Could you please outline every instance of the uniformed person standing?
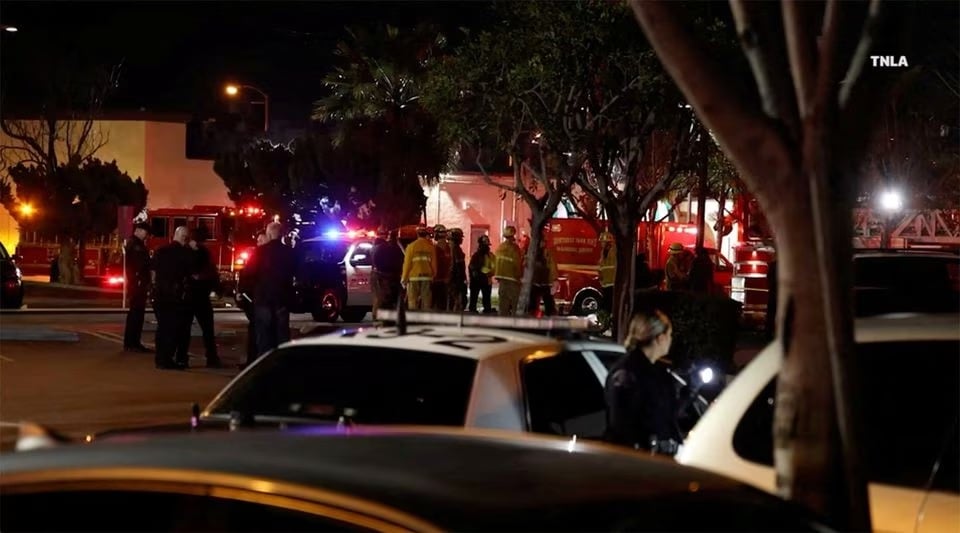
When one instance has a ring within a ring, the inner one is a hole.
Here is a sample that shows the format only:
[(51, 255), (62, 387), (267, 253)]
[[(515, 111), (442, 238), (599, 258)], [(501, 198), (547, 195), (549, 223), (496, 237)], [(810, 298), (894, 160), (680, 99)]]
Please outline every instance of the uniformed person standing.
[(404, 261), (404, 254), (397, 241), (397, 230), (387, 233), (385, 228), (381, 228), (384, 233), (384, 239), (375, 244), (372, 253), (372, 270), (375, 274), (377, 295), (374, 304), (374, 317), (378, 308), (396, 308), (401, 290), (401, 277)]
[(377, 230), (376, 236), (371, 251), (371, 263), (370, 284), (372, 295), (372, 316), (375, 318), (384, 296), (382, 287), (380, 281), (380, 276), (377, 261), (377, 254), (386, 246), (389, 233), (386, 227), (380, 226)]
[(149, 252), (146, 246), (146, 241), (152, 231), (147, 223), (137, 223), (134, 228), (134, 234), (126, 241), (124, 259), (128, 302), (128, 310), (124, 333), (124, 351), (146, 353), (151, 351), (143, 345), (141, 340), (149, 289), (151, 281)]
[(470, 261), (468, 270), (470, 277), (470, 295), (469, 312), (477, 313), (478, 298), (482, 295), (484, 313), (492, 313), (491, 295), (492, 289), (492, 282), (495, 266), (495, 257), (491, 250), (491, 244), (488, 235), (481, 235), (478, 240), (478, 248), (472, 256)]
[(558, 277), (558, 271), (556, 263), (547, 247), (546, 242), (542, 239), (536, 254), (533, 267), (533, 283), (528, 311), (534, 315), (539, 309), (541, 299), (544, 305), (544, 316), (552, 316), (556, 314), (556, 304), (553, 295), (553, 287)]
[(237, 279), (237, 290), (236, 299), (239, 306), (244, 312), (248, 321), (246, 355), (245, 361), (238, 366), (243, 369), (254, 361), (259, 356), (256, 338), (256, 322), (254, 316), (254, 299), (255, 281), (251, 273), (254, 269), (259, 248), (268, 242), (265, 232), (261, 231), (256, 234), (256, 242), (257, 248), (253, 250), (246, 262), (245, 267), (238, 272)]
[(267, 243), (258, 248), (256, 262), (252, 266), (250, 274), (254, 288), (254, 315), (258, 355), (261, 355), (290, 340), (290, 329), (289, 325), (290, 309), (294, 296), (293, 280), (296, 273), (297, 264), (293, 250), (281, 241), (282, 227), (280, 223), (272, 222), (266, 228)]
[(665, 277), (667, 290), (672, 291), (685, 290), (689, 289), (689, 266), (688, 253), (680, 243), (674, 243), (670, 245), (668, 252), (669, 257), (665, 265)]
[(448, 291), (451, 275), (451, 265), (452, 261), (450, 244), (447, 238), (447, 230), (445, 226), (441, 224), (437, 224), (434, 229), (434, 233), (436, 252), (435, 274), (432, 289), (432, 309), (438, 311), (446, 311), (448, 300)]
[(188, 343), (190, 333), (189, 282), (194, 266), (194, 260), (191, 250), (187, 247), (188, 233), (187, 227), (181, 226), (175, 229), (173, 242), (158, 249), (154, 259), (154, 306), (158, 324), (155, 343), (156, 347), (155, 364), (158, 369), (184, 369), (188, 367), (188, 361), (185, 354), (176, 354), (178, 346), (182, 346), (185, 335)]
[(503, 233), (505, 240), (498, 248), (495, 253), (495, 277), (499, 285), (499, 301), (498, 310), (500, 316), (510, 316), (515, 315), (520, 291), (523, 268), (521, 250), (515, 241), (516, 233), (516, 228), (512, 226), (507, 226)]
[(412, 310), (425, 310), (429, 308), (432, 302), (431, 293), (431, 286), (436, 274), (435, 267), (437, 260), (436, 248), (428, 238), (428, 229), (424, 226), (418, 226), (417, 231), (418, 238), (406, 248), (401, 280), (407, 291), (407, 300), (408, 308)]
[(599, 240), (601, 244), (601, 253), (599, 267), (599, 271), (602, 294), (602, 305), (604, 310), (608, 313), (612, 313), (614, 302), (614, 288), (616, 280), (617, 259), (616, 258), (617, 253), (615, 243), (612, 235), (609, 231), (605, 230), (599, 235)]
[[(222, 366), (218, 353), (214, 329), (214, 317), (212, 304), (210, 300), (210, 293), (216, 291), (219, 281), (219, 272), (212, 260), (210, 252), (202, 243), (206, 236), (197, 230), (193, 230), (188, 245), (193, 253), (194, 263), (190, 286), (190, 293), (191, 327), (194, 317), (202, 332), (205, 349), (206, 367), (211, 368), (218, 368)], [(189, 350), (189, 336), (184, 344), (179, 349), (185, 352)]]
[(463, 241), (464, 235), (462, 230), (458, 228), (454, 228), (450, 233), (451, 245), (451, 272), (447, 306), (447, 310), (459, 313), (463, 311), (466, 305), (467, 289), (466, 257), (461, 245)]

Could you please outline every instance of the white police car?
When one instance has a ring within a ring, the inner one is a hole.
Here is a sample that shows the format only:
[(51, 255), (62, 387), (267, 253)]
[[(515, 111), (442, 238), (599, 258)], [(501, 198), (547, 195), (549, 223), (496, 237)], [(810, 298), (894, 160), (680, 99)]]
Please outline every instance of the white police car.
[(364, 232), (331, 230), (317, 237), (301, 240), (295, 248), (299, 264), (295, 285), (297, 296), (293, 311), (310, 313), (316, 321), (332, 322), (341, 316), (345, 322), (359, 322), (372, 310), (373, 296), (371, 283), (373, 232)]
[[(855, 328), (857, 379), (861, 385), (862, 420), (866, 433), (861, 441), (864, 464), (867, 475), (872, 522), (876, 531), (957, 531), (960, 526), (960, 505), (958, 431), (960, 393), (960, 316), (953, 314), (939, 315), (892, 315), (857, 320)], [(681, 463), (720, 473), (771, 492), (775, 490), (772, 431), (776, 378), (782, 362), (782, 352), (778, 342), (767, 347), (732, 381), (691, 431), (676, 459)]]
[[(209, 424), (238, 418), (259, 425), (337, 421), (343, 418), (362, 425), (402, 424), (456, 426), (504, 429), (589, 438), (602, 438), (606, 424), (603, 388), (607, 373), (603, 360), (624, 354), (621, 346), (586, 336), (563, 341), (540, 334), (486, 327), (438, 325), (409, 325), (405, 332), (395, 327), (352, 329), (323, 336), (303, 338), (285, 344), (258, 359), (223, 389), (204, 411), (200, 420)], [(508, 320), (516, 325), (525, 320), (534, 328), (567, 327), (566, 319), (545, 320), (466, 316), (464, 322)]]

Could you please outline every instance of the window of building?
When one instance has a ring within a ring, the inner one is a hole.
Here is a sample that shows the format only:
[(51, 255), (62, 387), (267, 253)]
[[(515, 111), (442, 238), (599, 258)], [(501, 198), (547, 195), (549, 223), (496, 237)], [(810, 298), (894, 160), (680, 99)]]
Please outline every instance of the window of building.
[(597, 438), (602, 436), (606, 427), (606, 410), (603, 387), (580, 352), (564, 352), (552, 357), (528, 360), (522, 363), (521, 371), (528, 418), (531, 431), (539, 433)]

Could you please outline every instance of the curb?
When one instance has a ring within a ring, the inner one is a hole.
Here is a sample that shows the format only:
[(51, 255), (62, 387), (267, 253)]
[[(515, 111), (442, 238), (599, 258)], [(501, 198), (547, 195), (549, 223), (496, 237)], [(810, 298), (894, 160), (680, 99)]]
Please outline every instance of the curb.
[(80, 292), (89, 292), (122, 296), (123, 290), (109, 289), (98, 287), (79, 285), (71, 285), (67, 284), (33, 281), (24, 280), (23, 285), (29, 287), (59, 289), (70, 290)]
[[(117, 307), (115, 308), (34, 308), (6, 309), (0, 310), (0, 315), (13, 315), (22, 314), (26, 315), (33, 314), (119, 314), (128, 312), (130, 308), (123, 308)], [(235, 313), (242, 312), (240, 308), (213, 308), (214, 313)], [(145, 313), (154, 313), (153, 308), (147, 307)]]
[(14, 328), (0, 328), (0, 341), (43, 341), (66, 342), (79, 342), (79, 334), (75, 332), (51, 329), (47, 328), (34, 328), (16, 327)]

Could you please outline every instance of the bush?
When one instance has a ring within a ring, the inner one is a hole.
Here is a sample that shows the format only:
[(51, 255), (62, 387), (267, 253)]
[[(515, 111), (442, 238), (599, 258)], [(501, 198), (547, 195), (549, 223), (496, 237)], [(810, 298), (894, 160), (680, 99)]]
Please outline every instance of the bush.
[(709, 361), (723, 371), (728, 373), (733, 367), (733, 360), (742, 309), (742, 304), (725, 296), (711, 295), (700, 295), (686, 292), (648, 290), (638, 291), (635, 301), (635, 311), (640, 312), (658, 309), (663, 312), (671, 319), (673, 326), (673, 342), (669, 357), (677, 366), (682, 368), (696, 361)]

